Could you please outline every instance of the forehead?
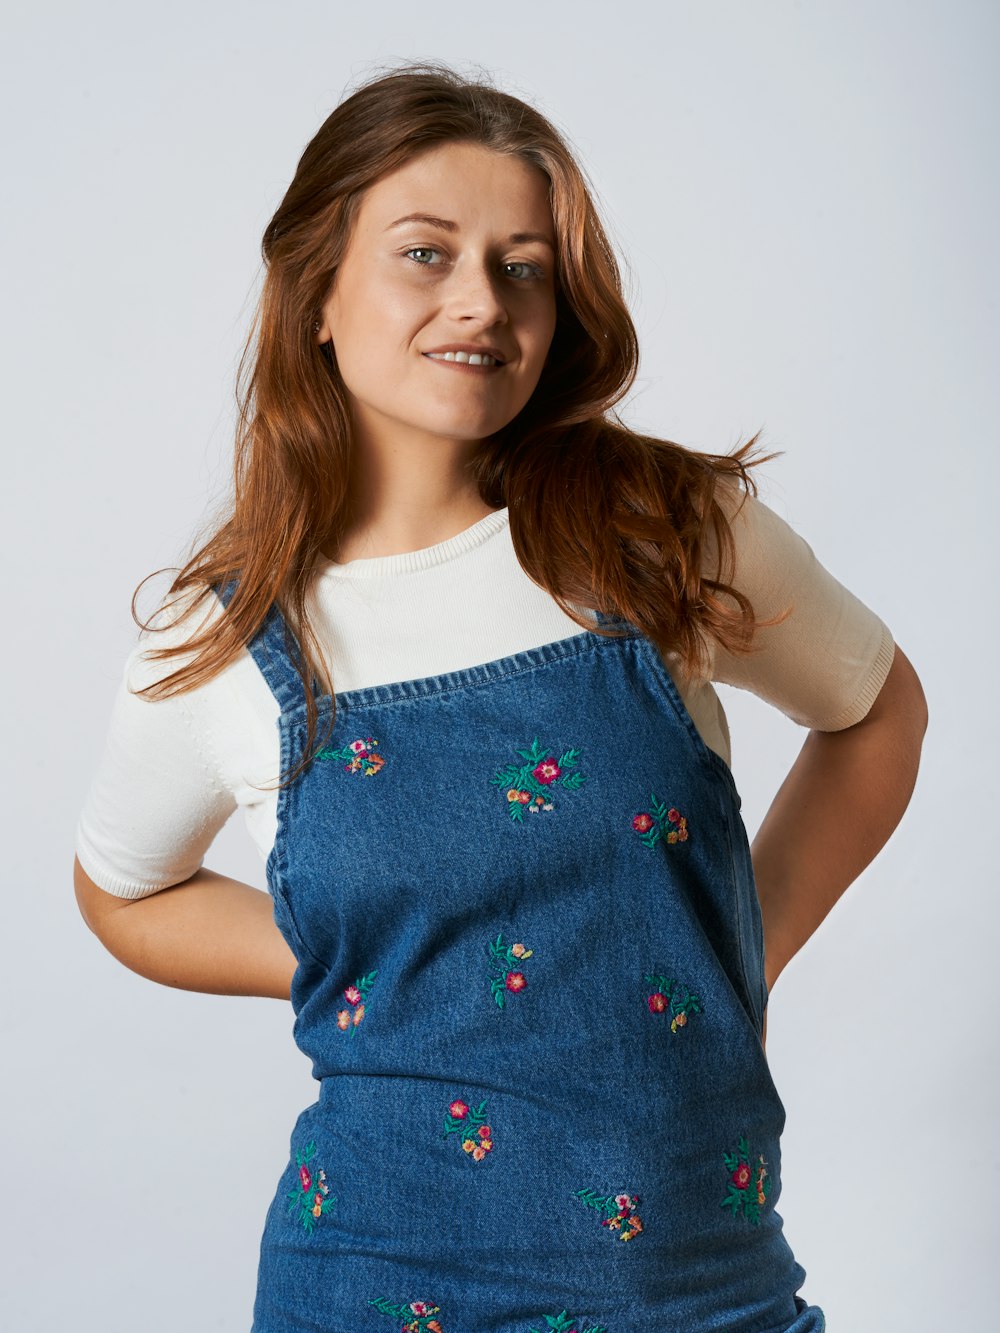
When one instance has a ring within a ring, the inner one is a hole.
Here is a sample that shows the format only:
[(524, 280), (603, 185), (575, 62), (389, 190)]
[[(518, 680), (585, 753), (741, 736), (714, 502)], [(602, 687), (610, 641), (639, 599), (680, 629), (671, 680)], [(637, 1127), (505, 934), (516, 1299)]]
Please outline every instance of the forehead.
[(455, 222), (460, 229), (482, 229), (510, 234), (530, 231), (540, 233), (556, 243), (549, 198), (549, 181), (543, 170), (515, 155), (500, 152), (475, 144), (461, 142), (438, 145), (422, 152), (404, 165), (379, 179), (365, 192), (357, 221), (368, 233), (384, 231), (399, 218), (415, 212)]

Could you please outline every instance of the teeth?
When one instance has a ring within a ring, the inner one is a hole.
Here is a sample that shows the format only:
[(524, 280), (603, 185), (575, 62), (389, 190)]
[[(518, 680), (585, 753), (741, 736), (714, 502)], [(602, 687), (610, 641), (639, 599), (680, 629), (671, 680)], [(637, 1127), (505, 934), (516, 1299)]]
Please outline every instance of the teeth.
[(472, 354), (462, 351), (457, 352), (435, 353), (426, 354), (431, 358), (475, 365), (494, 366), (499, 363), (492, 357), (487, 354)]

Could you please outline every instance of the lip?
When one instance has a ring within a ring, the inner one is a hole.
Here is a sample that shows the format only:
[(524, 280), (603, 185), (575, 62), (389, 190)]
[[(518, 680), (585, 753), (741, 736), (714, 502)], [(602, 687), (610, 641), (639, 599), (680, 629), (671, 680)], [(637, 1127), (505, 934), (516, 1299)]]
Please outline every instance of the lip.
[(495, 346), (469, 343), (457, 342), (425, 350), (422, 354), (426, 356), (433, 354), (437, 354), (449, 352), (464, 352), (470, 354), (488, 355), (501, 365), (506, 364), (509, 358)]

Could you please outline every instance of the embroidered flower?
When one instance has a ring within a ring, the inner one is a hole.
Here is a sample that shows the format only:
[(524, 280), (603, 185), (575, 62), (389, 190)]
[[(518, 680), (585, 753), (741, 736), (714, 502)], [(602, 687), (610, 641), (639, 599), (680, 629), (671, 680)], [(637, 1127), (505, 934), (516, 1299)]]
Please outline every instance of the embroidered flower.
[(554, 806), (551, 796), (552, 788), (558, 787), (570, 791), (577, 791), (586, 779), (577, 767), (581, 750), (569, 748), (557, 760), (549, 756), (549, 750), (540, 747), (536, 736), (529, 748), (515, 750), (526, 762), (520, 766), (510, 762), (498, 770), (489, 782), (505, 791), (508, 811), (513, 822), (523, 823), (525, 808), (532, 814), (553, 810)]
[(751, 1167), (753, 1155), (750, 1151), (747, 1137), (742, 1136), (736, 1151), (723, 1153), (723, 1159), (729, 1178), (726, 1197), (721, 1201), (721, 1206), (731, 1208), (734, 1217), (741, 1214), (750, 1223), (759, 1224), (761, 1210), (770, 1194), (771, 1184), (764, 1157), (758, 1154), (756, 1161)]
[(445, 1119), (444, 1137), (457, 1132), (461, 1134), (461, 1145), (463, 1150), (477, 1162), (484, 1160), (493, 1147), (492, 1130), (486, 1119), (485, 1113), (486, 1101), (481, 1102), (478, 1108), (472, 1108), (461, 1100), (452, 1101)]
[(357, 979), (355, 983), (347, 986), (343, 993), (344, 997), (353, 1008), (338, 1010), (336, 1017), (337, 1025), (340, 1031), (350, 1031), (352, 1036), (366, 1015), (366, 1006), (364, 1002), (377, 976), (377, 968), (368, 974)]
[(383, 757), (375, 752), (380, 742), (372, 736), (362, 739), (357, 739), (340, 748), (328, 747), (317, 751), (313, 758), (321, 760), (348, 760), (343, 766), (345, 771), (370, 776), (380, 771), (385, 761)]
[(688, 841), (689, 833), (686, 818), (674, 807), (668, 808), (651, 792), (650, 797), (652, 813), (642, 812), (632, 817), (632, 828), (642, 835), (640, 839), (646, 847), (653, 848), (661, 837), (669, 844)]
[(401, 1326), (403, 1333), (443, 1333), (442, 1326), (434, 1316), (440, 1313), (440, 1307), (430, 1301), (416, 1301), (408, 1303), (395, 1304), (383, 1296), (367, 1302), (383, 1313), (405, 1321)]
[(311, 1142), (302, 1150), (296, 1152), (295, 1163), (298, 1169), (299, 1188), (293, 1190), (288, 1194), (289, 1203), (288, 1212), (295, 1215), (307, 1233), (311, 1234), (320, 1218), (333, 1207), (336, 1199), (329, 1191), (324, 1170), (319, 1169), (313, 1174), (308, 1165), (316, 1155), (316, 1144)]
[(643, 1225), (641, 1219), (635, 1210), (640, 1201), (638, 1196), (633, 1196), (623, 1192), (613, 1196), (602, 1196), (590, 1189), (583, 1189), (573, 1192), (573, 1196), (579, 1199), (588, 1206), (606, 1214), (601, 1225), (617, 1232), (619, 1240), (628, 1241), (643, 1231)]
[(529, 1333), (607, 1333), (606, 1326), (589, 1325), (585, 1326), (578, 1320), (569, 1316), (565, 1309), (557, 1316), (545, 1316), (546, 1326), (544, 1330), (531, 1329)]
[(684, 984), (662, 975), (654, 974), (645, 974), (644, 979), (655, 987), (654, 991), (647, 996), (647, 1006), (651, 1013), (671, 1013), (671, 1030), (675, 1035), (679, 1029), (687, 1025), (689, 1014), (702, 1013), (702, 1004), (699, 996), (692, 993)]
[(503, 1009), (507, 993), (516, 993), (523, 990), (527, 985), (527, 978), (522, 970), (514, 967), (514, 963), (522, 963), (533, 956), (533, 951), (520, 942), (508, 946), (504, 945), (502, 934), (499, 934), (494, 942), (487, 947), (490, 958), (489, 969), (491, 973), (491, 992), (499, 1008)]

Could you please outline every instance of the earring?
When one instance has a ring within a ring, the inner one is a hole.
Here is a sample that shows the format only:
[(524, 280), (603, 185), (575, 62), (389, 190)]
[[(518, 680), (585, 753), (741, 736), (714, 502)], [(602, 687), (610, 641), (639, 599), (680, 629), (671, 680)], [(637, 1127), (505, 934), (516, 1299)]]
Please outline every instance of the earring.
[(320, 329), (320, 323), (317, 319), (313, 323), (313, 332), (318, 333)]

